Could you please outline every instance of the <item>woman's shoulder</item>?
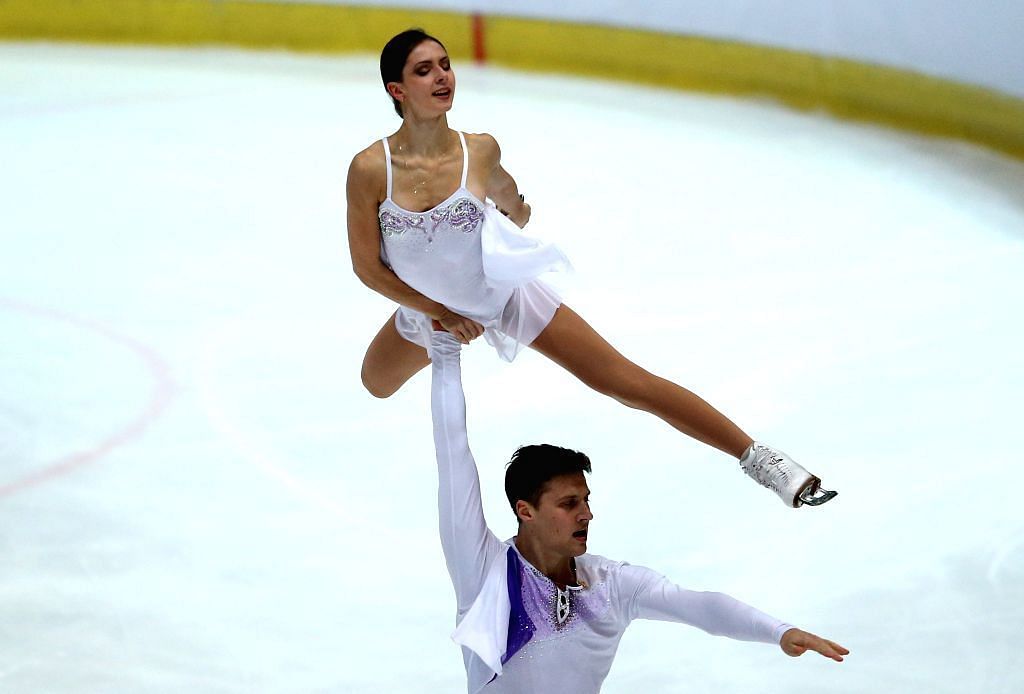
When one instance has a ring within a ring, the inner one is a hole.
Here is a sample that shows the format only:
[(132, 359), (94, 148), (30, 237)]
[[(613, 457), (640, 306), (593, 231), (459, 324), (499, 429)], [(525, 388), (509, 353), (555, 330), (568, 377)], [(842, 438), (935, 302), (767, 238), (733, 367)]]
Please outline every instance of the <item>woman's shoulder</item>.
[(482, 157), (487, 160), (493, 160), (495, 163), (500, 160), (500, 148), (496, 139), (489, 133), (465, 133), (468, 146), (472, 154), (478, 157)]
[(382, 140), (376, 140), (365, 148), (355, 154), (352, 160), (353, 165), (364, 167), (369, 165), (378, 164), (384, 167), (385, 157), (384, 148)]
[(378, 178), (384, 179), (386, 166), (384, 148), (381, 140), (376, 140), (364, 149), (354, 155), (349, 168), (349, 176), (364, 180), (372, 181)]

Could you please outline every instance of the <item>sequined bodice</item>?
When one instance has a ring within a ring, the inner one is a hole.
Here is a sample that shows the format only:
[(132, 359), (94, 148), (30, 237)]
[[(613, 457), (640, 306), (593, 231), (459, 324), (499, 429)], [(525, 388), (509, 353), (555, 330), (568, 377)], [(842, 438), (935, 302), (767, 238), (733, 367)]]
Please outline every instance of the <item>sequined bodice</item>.
[(511, 290), (495, 288), (489, 284), (484, 272), (481, 233), (486, 205), (467, 188), (469, 164), (468, 151), (463, 134), (458, 133), (463, 152), (463, 169), (460, 185), (449, 197), (430, 210), (416, 212), (399, 207), (392, 198), (392, 175), (390, 151), (386, 137), (383, 142), (387, 166), (387, 196), (377, 209), (381, 236), (381, 259), (405, 283), (422, 294), (465, 316), (478, 320), (491, 318), (500, 313), (509, 298)]
[(478, 232), (483, 216), (483, 206), (465, 187), (461, 187), (446, 200), (430, 210), (422, 212), (412, 212), (400, 207), (389, 197), (380, 205), (378, 215), (382, 237), (386, 245), (389, 238), (409, 234), (415, 238), (401, 239), (407, 242), (427, 245), (432, 244), (436, 235), (450, 232), (468, 234)]
[(464, 315), (475, 318), (498, 311), (508, 297), (488, 284), (483, 268), (481, 229), (485, 207), (466, 188), (460, 188), (445, 201), (431, 210), (417, 213), (399, 207), (389, 198), (378, 208), (381, 234), (381, 258), (401, 280), (421, 293)]

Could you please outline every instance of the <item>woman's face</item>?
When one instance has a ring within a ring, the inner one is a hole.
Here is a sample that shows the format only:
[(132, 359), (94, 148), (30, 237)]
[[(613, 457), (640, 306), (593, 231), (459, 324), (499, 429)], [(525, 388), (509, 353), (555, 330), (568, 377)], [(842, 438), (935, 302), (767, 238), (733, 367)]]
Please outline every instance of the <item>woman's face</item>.
[(402, 83), (392, 83), (394, 90), (393, 95), (400, 101), (405, 114), (414, 113), (422, 117), (430, 117), (446, 113), (452, 106), (456, 81), (448, 56), (444, 48), (434, 41), (426, 40), (415, 47), (408, 57), (402, 71)]

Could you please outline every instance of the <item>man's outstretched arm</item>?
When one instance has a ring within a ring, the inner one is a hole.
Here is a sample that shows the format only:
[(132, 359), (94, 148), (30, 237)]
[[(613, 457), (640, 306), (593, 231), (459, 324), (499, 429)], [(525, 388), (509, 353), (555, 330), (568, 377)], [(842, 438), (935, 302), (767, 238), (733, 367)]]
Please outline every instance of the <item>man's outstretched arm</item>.
[(850, 652), (841, 645), (796, 628), (723, 593), (693, 591), (682, 588), (652, 570), (641, 567), (625, 565), (620, 568), (624, 588), (632, 595), (629, 612), (629, 617), (686, 623), (712, 634), (740, 640), (778, 644), (787, 655), (798, 656), (810, 649), (839, 662)]
[(501, 551), (503, 545), (487, 527), (483, 513), (478, 472), (469, 446), (466, 428), (466, 407), (461, 378), (460, 342), (447, 332), (435, 331), (432, 335), (431, 353), (432, 365), (431, 401), (434, 439), (439, 477), (438, 499), (440, 536), (447, 567), (455, 589), (459, 614), (463, 615), (473, 603), (482, 586), (489, 560)]

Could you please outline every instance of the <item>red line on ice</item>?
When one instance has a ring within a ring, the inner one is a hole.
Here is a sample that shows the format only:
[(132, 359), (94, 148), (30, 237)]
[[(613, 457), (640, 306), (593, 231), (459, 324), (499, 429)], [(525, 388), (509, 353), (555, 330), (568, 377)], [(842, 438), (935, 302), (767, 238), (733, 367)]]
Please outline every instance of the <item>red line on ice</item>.
[(153, 390), (146, 407), (127, 424), (90, 448), (72, 453), (48, 463), (40, 470), (0, 486), (0, 498), (7, 496), (69, 473), (82, 466), (101, 458), (116, 448), (140, 436), (161, 414), (173, 396), (173, 383), (168, 366), (156, 351), (139, 341), (97, 322), (53, 309), (35, 306), (22, 302), (0, 298), (0, 307), (37, 317), (49, 319), (73, 325), (87, 331), (100, 335), (132, 352), (146, 364), (155, 382)]

